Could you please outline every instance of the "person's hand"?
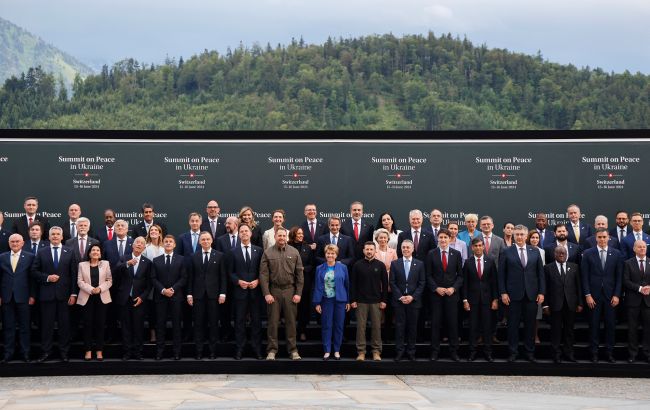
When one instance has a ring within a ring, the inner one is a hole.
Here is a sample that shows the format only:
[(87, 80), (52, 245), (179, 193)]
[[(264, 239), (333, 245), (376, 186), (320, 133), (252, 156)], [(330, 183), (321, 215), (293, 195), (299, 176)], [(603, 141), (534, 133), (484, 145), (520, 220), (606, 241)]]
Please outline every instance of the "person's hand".
[(315, 309), (318, 312), (316, 313), (322, 314), (322, 310), (321, 305), (317, 305), (316, 304)]
[(133, 300), (135, 300), (135, 304), (134, 302), (133, 307), (137, 307), (141, 305), (143, 302), (142, 298), (141, 297), (137, 297)]
[(259, 284), (259, 279), (256, 279), (248, 283), (250, 289), (255, 289)]
[(266, 295), (265, 298), (265, 300), (267, 304), (271, 304), (275, 301), (273, 296), (271, 295)]
[(509, 294), (505, 293), (501, 295), (502, 303), (507, 306), (509, 306), (510, 302)]
[(250, 283), (239, 279), (238, 284), (241, 288), (245, 290), (246, 289), (250, 286)]
[(586, 296), (586, 300), (587, 304), (588, 305), (590, 309), (594, 309), (596, 305), (596, 303), (592, 296), (590, 295), (588, 296)]
[(299, 295), (295, 295), (292, 297), (292, 301), (295, 305), (296, 304), (300, 303), (301, 299), (301, 296)]
[(346, 312), (349, 312), (350, 308), (350, 304), (346, 304), (345, 308)]
[(494, 299), (491, 304), (491, 310), (495, 310), (495, 312), (498, 308), (498, 303), (497, 299)]
[(544, 301), (544, 295), (542, 294), (538, 294), (536, 299), (536, 303), (539, 305), (541, 305)]
[(464, 301), (463, 303), (463, 307), (465, 311), (470, 311), (470, 305), (468, 301)]
[(187, 296), (187, 303), (191, 306), (193, 306), (193, 297), (191, 296)]
[(135, 263), (136, 265), (138, 261), (137, 258), (133, 258), (127, 261), (127, 263), (128, 266), (135, 266)]
[(54, 283), (58, 282), (59, 278), (60, 278), (59, 275), (53, 274), (52, 275), (48, 275), (47, 280), (49, 282)]
[(582, 305), (578, 305), (576, 308), (576, 312), (579, 313), (583, 311), (583, 307)]
[(75, 296), (70, 296), (68, 301), (68, 305), (71, 306), (75, 304), (77, 300), (77, 297)]
[(226, 301), (226, 295), (220, 295), (218, 299), (218, 303), (220, 304), (224, 304)]
[(350, 304), (351, 308), (356, 309), (357, 309), (358, 305), (357, 306), (357, 302), (353, 302)]
[(380, 308), (380, 310), (384, 310), (386, 308), (387, 304), (384, 302), (380, 302), (379, 306)]
[(33, 297), (29, 297), (28, 304), (30, 305), (34, 305), (35, 303), (35, 298)]
[(445, 296), (446, 292), (446, 289), (441, 287), (437, 287), (439, 288), (436, 288), (436, 293), (441, 296)]
[(613, 296), (611, 300), (611, 305), (612, 307), (616, 307), (619, 303), (620, 301), (619, 297), (615, 296)]

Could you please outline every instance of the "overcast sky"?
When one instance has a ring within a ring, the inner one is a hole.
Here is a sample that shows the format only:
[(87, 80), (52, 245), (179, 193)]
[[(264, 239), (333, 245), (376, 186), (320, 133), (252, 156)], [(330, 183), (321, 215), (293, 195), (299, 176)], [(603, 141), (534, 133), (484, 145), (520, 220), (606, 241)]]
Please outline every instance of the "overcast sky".
[(531, 54), (541, 51), (545, 59), (555, 62), (602, 68), (608, 71), (639, 71), (650, 75), (650, 0), (364, 0), (244, 0), (230, 1), (206, 0), (0, 0), (0, 15), (87, 63), (96, 66), (129, 57), (148, 62), (161, 63), (166, 56), (186, 58), (205, 49), (223, 51), (229, 46), (260, 44), (286, 44), (302, 35), (307, 43), (322, 43), (329, 36), (353, 37), (372, 34), (424, 34), (431, 30), (437, 35), (450, 32), (461, 37), (466, 36), (474, 43)]

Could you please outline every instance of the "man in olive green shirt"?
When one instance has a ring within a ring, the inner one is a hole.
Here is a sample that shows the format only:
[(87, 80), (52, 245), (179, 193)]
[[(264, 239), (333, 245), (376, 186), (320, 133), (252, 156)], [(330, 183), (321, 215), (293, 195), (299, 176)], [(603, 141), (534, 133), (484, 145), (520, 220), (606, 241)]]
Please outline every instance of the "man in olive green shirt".
[(297, 305), (300, 301), (304, 282), (302, 261), (299, 253), (293, 246), (287, 246), (287, 230), (281, 226), (275, 233), (275, 245), (265, 250), (261, 260), (259, 279), (263, 295), (268, 306), (268, 324), (267, 360), (274, 360), (278, 350), (277, 336), (281, 313), (284, 312), (286, 339), (287, 337), (287, 350), (292, 360), (300, 360), (296, 343), (296, 325)]

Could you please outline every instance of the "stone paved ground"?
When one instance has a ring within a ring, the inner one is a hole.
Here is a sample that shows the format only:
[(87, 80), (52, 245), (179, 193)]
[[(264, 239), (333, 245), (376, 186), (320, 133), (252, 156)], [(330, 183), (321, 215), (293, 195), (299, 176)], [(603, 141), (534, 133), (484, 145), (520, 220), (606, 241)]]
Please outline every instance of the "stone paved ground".
[(166, 375), (162, 376), (94, 376), (26, 378), (5, 378), (0, 380), (0, 409), (7, 409), (156, 409), (265, 408), (272, 407), (317, 409), (321, 408), (424, 409), (554, 409), (558, 410), (581, 409), (650, 409), (650, 379), (636, 379), (539, 377), (435, 376), (366, 376), (276, 375)]

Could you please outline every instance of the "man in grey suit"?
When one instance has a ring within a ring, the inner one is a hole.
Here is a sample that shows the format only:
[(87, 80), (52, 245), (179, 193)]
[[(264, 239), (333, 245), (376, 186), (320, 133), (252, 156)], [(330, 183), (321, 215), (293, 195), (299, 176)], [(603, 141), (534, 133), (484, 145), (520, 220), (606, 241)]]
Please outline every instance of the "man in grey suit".
[(504, 240), (497, 235), (493, 234), (494, 225), (493, 220), (490, 216), (481, 216), (480, 221), (481, 237), (484, 243), (485, 254), (494, 260), (498, 266), (500, 252), (501, 253), (506, 247)]
[(98, 240), (89, 236), (90, 222), (88, 218), (84, 217), (80, 217), (77, 221), (76, 226), (77, 232), (77, 236), (66, 241), (64, 246), (72, 248), (79, 262), (86, 261), (86, 253), (91, 246), (96, 244), (101, 246)]

